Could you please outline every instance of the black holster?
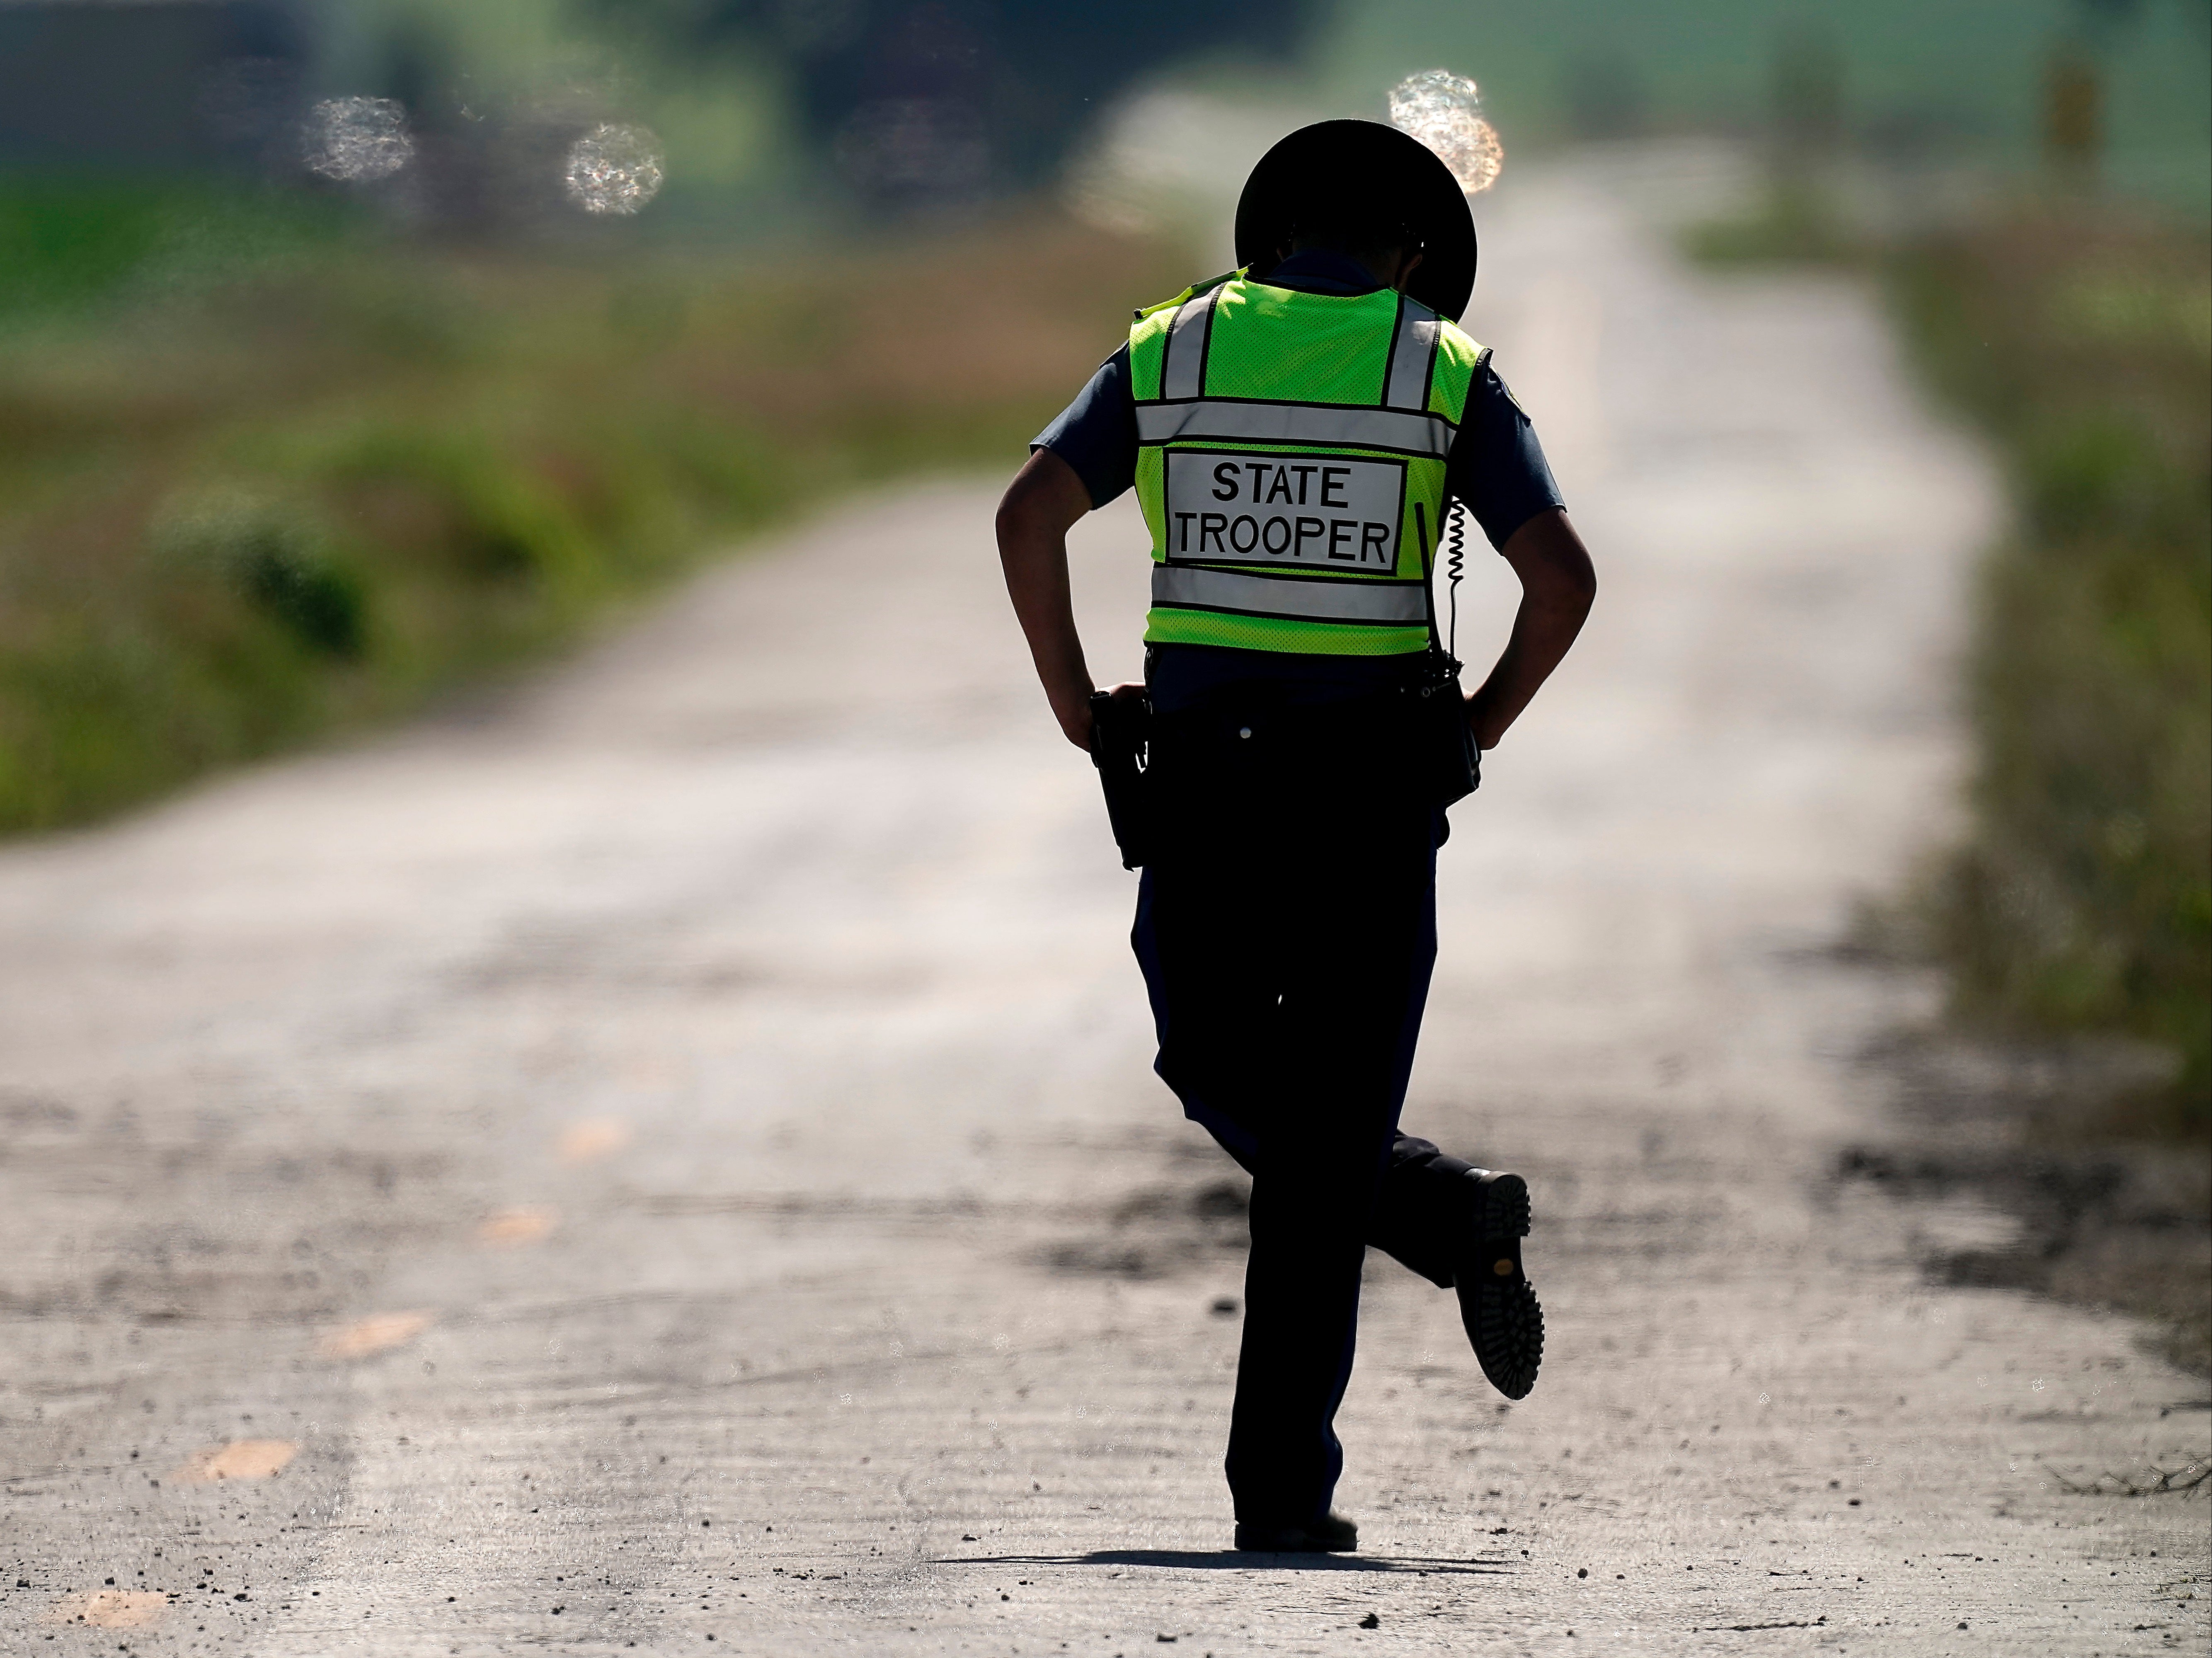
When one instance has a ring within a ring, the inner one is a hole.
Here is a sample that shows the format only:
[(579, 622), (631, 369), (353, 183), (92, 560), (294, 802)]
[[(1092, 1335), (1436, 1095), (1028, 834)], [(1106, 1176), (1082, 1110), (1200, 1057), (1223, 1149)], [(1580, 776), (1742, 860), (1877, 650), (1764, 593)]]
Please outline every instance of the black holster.
[(1138, 869), (1151, 859), (1153, 829), (1153, 808), (1146, 777), (1152, 715), (1148, 697), (1117, 699), (1105, 692), (1094, 692), (1090, 700), (1092, 720), (1091, 753), (1101, 776), (1110, 824), (1125, 869)]
[[(1442, 808), (1464, 798), (1480, 785), (1480, 754), (1467, 718), (1455, 661), (1435, 650), (1395, 694), (1295, 711), (1237, 705), (1156, 716), (1148, 698), (1092, 694), (1091, 752), (1103, 789), (1111, 829), (1127, 870), (1151, 863), (1159, 847), (1162, 815), (1185, 816), (1195, 795), (1297, 778), (1300, 789), (1379, 788)], [(1155, 738), (1174, 750), (1156, 772)]]
[(1467, 715), (1467, 705), (1459, 678), (1460, 663), (1433, 646), (1424, 658), (1421, 671), (1406, 692), (1416, 701), (1415, 717), (1422, 735), (1418, 747), (1425, 791), (1437, 805), (1447, 806), (1474, 792), (1480, 785), (1480, 750)]

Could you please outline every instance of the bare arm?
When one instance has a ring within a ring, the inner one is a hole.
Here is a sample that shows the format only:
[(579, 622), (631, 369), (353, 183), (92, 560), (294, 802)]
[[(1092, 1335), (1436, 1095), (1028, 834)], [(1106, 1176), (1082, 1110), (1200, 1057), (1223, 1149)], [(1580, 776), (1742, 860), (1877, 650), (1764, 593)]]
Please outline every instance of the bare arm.
[(1569, 651), (1595, 602), (1596, 579), (1589, 556), (1562, 510), (1552, 509), (1535, 514), (1515, 531), (1501, 551), (1522, 584), (1522, 598), (1507, 646), (1482, 685), (1468, 698), (1468, 715), (1480, 749), (1493, 749)]
[(1087, 489), (1073, 470), (1048, 449), (1034, 450), (1003, 497), (996, 518), (997, 541), (1009, 595), (1054, 714), (1070, 743), (1088, 750), (1092, 726), (1089, 699), (1094, 689), (1073, 614), (1066, 542), (1066, 531), (1092, 507)]
[[(1075, 472), (1048, 449), (1034, 451), (1002, 498), (996, 520), (997, 537), (1007, 590), (1054, 716), (1072, 744), (1088, 750), (1091, 722), (1089, 699), (1094, 688), (1072, 610), (1066, 532), (1091, 508), (1087, 489)], [(1592, 605), (1597, 584), (1589, 556), (1563, 511), (1540, 512), (1516, 531), (1501, 551), (1522, 582), (1523, 597), (1509, 642), (1485, 683), (1468, 698), (1468, 718), (1482, 749), (1493, 748), (1566, 654)]]

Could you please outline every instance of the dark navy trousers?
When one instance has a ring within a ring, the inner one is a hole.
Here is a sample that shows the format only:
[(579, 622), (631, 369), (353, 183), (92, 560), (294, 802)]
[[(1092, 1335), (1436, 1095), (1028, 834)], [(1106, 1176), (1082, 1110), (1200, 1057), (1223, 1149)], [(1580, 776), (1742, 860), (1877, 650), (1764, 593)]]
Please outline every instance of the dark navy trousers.
[(1343, 1461), (1333, 1424), (1352, 1371), (1364, 1251), (1372, 1243), (1443, 1288), (1452, 1283), (1455, 1224), (1468, 1212), (1468, 1165), (1398, 1128), (1435, 955), (1434, 869), (1443, 816), (1356, 762), (1316, 771), (1233, 732), (1184, 756), (1155, 753), (1163, 807), (1152, 857), (1142, 877), (1133, 943), (1148, 985), (1159, 1044), (1156, 1069), (1185, 1108), (1253, 1177), (1244, 1320), (1226, 1470), (1240, 1523), (1296, 1524), (1326, 1513)]

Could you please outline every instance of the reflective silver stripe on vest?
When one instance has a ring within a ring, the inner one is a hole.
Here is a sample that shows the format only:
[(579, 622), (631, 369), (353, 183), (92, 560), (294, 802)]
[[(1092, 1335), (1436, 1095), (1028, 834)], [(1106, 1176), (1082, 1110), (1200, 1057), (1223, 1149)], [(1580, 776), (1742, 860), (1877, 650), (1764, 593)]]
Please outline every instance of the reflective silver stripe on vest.
[(1422, 583), (1417, 581), (1298, 580), (1156, 563), (1152, 583), (1154, 604), (1318, 621), (1389, 625), (1425, 626), (1428, 612)]
[(1442, 326), (1436, 313), (1410, 299), (1401, 301), (1383, 400), (1391, 408), (1421, 410), (1427, 407), (1431, 370)]
[(1138, 402), (1136, 408), (1139, 440), (1144, 443), (1213, 440), (1371, 449), (1441, 459), (1447, 455), (1453, 438), (1453, 424), (1441, 416), (1389, 410), (1291, 403), (1267, 403), (1204, 398), (1176, 403)]
[(1178, 398), (1198, 398), (1203, 395), (1203, 376), (1206, 349), (1214, 307), (1222, 290), (1218, 287), (1182, 305), (1170, 325), (1164, 344), (1162, 370), (1162, 397)]

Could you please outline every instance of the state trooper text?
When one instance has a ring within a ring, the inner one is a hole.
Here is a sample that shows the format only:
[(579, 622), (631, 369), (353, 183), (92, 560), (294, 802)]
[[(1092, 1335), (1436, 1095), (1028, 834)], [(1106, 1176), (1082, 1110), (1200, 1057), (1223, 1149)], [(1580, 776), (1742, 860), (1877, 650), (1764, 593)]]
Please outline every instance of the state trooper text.
[(1401, 463), (1330, 457), (1171, 450), (1166, 455), (1167, 554), (1175, 561), (1349, 566), (1389, 573), (1396, 570), (1405, 471)]

